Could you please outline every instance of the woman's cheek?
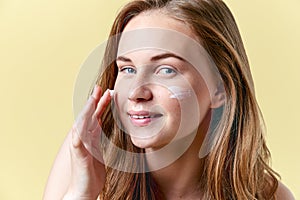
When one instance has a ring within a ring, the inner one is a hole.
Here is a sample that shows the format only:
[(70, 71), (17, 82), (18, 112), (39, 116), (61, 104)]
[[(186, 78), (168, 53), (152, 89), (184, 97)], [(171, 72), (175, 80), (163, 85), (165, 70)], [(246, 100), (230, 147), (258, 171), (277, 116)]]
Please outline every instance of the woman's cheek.
[[(152, 106), (159, 106), (164, 112), (166, 120), (165, 120), (167, 128), (173, 127), (172, 132), (176, 126), (178, 130), (174, 130), (180, 135), (190, 133), (194, 131), (199, 126), (201, 112), (198, 100), (194, 90), (191, 86), (187, 81), (177, 81), (172, 83), (165, 81), (154, 81), (153, 79), (152, 83), (148, 83), (147, 87), (148, 87), (152, 94), (153, 98), (146, 102), (149, 109)], [(117, 78), (114, 90), (115, 90), (115, 95), (114, 99), (116, 104), (117, 109), (122, 121), (126, 120), (129, 116), (125, 116), (129, 103), (129, 98), (130, 92), (135, 84), (133, 78), (132, 80), (121, 77), (117, 77)]]

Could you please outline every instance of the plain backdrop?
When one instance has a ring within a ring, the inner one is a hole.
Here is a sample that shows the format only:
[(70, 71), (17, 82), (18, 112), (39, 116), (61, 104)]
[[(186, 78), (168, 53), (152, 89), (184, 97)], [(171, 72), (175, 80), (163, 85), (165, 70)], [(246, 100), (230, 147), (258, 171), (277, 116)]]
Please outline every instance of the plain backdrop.
[[(0, 199), (6, 200), (36, 200), (41, 199), (48, 175), (57, 152), (74, 119), (72, 107), (74, 84), (82, 63), (92, 50), (99, 44), (106, 40), (110, 27), (117, 12), (126, 1), (116, 0), (112, 1), (96, 0), (42, 0), (1, 0), (0, 5), (0, 89), (1, 93), (0, 116), (1, 129), (0, 152)], [(300, 66), (299, 62), (300, 52), (300, 0), (259, 0), (243, 1), (225, 0), (235, 16), (241, 32), (250, 61), (256, 88), (257, 98), (267, 125), (267, 139), (273, 158), (272, 167), (281, 174), (283, 182), (292, 190), (296, 197), (300, 197), (299, 187), (300, 183), (300, 163), (299, 159), (300, 149), (300, 133), (299, 129), (300, 97)]]

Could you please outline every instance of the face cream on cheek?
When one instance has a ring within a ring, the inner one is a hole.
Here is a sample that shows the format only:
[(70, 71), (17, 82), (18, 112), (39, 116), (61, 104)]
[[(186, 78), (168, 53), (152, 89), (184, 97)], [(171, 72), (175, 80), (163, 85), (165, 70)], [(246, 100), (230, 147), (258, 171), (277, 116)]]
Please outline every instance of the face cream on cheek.
[(189, 89), (176, 86), (172, 86), (168, 88), (171, 92), (172, 93), (169, 97), (172, 99), (176, 99), (181, 100), (188, 98), (192, 96), (192, 90)]

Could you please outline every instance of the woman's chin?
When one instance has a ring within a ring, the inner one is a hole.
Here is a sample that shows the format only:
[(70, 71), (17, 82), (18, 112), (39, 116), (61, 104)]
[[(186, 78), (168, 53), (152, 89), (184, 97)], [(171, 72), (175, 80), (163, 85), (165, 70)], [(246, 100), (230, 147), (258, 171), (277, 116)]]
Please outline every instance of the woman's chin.
[(159, 149), (166, 145), (168, 143), (163, 143), (162, 139), (159, 143), (155, 137), (147, 138), (143, 138), (135, 137), (131, 136), (131, 140), (134, 145), (139, 148), (145, 149), (149, 149), (150, 151), (150, 149), (154, 150)]

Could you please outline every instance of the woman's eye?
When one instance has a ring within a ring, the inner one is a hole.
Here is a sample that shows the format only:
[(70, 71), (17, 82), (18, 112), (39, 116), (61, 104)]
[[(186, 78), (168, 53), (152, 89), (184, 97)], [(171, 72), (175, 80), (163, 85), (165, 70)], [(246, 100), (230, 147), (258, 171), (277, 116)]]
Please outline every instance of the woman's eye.
[(174, 68), (168, 67), (162, 67), (158, 70), (157, 74), (163, 75), (167, 76), (174, 75), (177, 73), (176, 70), (172, 69)]
[(136, 72), (136, 70), (132, 67), (122, 67), (120, 70), (120, 72), (123, 72), (127, 74), (135, 74)]

